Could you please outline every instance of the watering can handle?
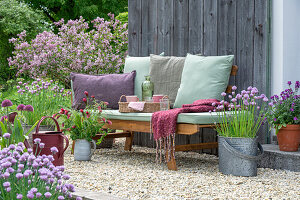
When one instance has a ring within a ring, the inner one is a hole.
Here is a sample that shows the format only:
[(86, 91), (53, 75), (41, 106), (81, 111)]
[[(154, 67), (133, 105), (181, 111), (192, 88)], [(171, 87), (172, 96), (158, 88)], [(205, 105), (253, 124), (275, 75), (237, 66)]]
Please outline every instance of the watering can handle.
[(62, 152), (60, 153), (59, 158), (63, 156), (64, 153), (67, 149), (69, 145), (69, 141), (67, 137), (65, 135), (61, 134), (60, 136), (62, 136), (66, 142), (66, 145)]
[(92, 140), (93, 146), (93, 148), (90, 155), (88, 156), (91, 157), (93, 155), (96, 149), (96, 144), (95, 140)]
[(224, 143), (224, 146), (228, 151), (241, 158), (242, 158), (255, 161), (255, 160), (259, 160), (262, 156), (264, 152), (263, 149), (262, 145), (258, 142), (258, 147), (260, 151), (260, 154), (256, 156), (248, 155), (242, 153), (237, 150), (230, 145), (228, 143), (225, 138), (223, 145)]
[(56, 119), (50, 116), (43, 116), (38, 123), (36, 127), (36, 134), (40, 133), (39, 132), (39, 129), (42, 122), (43, 121), (48, 118), (50, 118), (55, 122), (57, 129), (58, 132), (60, 132), (60, 128), (58, 123)]

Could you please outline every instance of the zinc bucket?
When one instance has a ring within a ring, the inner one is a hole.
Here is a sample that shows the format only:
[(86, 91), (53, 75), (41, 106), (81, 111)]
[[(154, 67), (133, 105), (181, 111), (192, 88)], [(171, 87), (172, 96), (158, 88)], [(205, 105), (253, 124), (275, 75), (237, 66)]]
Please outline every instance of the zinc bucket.
[[(226, 137), (218, 136), (218, 140), (219, 148), (218, 152), (219, 158), (219, 171), (224, 174), (228, 175), (241, 176), (249, 177), (250, 176), (257, 176), (257, 161), (261, 158), (263, 153), (263, 149), (261, 145), (257, 140), (257, 138), (242, 138)], [(259, 149), (260, 153), (258, 156), (258, 150)]]
[[(42, 154), (48, 155), (52, 155), (51, 148), (51, 147), (55, 147), (58, 149), (58, 153), (54, 154), (53, 156), (54, 158), (53, 165), (58, 166), (64, 165), (64, 153), (68, 147), (69, 143), (68, 139), (61, 131), (58, 123), (53, 117), (45, 116), (46, 117), (42, 117), (38, 124), (37, 123), (36, 131), (32, 138), (33, 142), (33, 152), (36, 153), (34, 152), (41, 153), (38, 155), (44, 155)], [(50, 118), (55, 122), (57, 129), (57, 131), (42, 131), (44, 132), (39, 131), (41, 122), (46, 119)], [(41, 138), (41, 143), (45, 143), (45, 147), (41, 149), (42, 148), (39, 148), (37, 144), (34, 144), (34, 140), (37, 138)], [(66, 145), (64, 148), (64, 140)]]

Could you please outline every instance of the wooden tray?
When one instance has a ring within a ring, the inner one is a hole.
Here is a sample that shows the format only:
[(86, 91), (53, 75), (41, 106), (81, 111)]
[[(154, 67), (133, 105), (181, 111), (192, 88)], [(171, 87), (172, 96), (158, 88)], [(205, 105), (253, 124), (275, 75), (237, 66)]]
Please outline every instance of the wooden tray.
[[(128, 107), (129, 102), (121, 102), (122, 98), (127, 96), (123, 95), (120, 98), (119, 103), (118, 101), (119, 107), (119, 112), (124, 113), (152, 113), (158, 111), (160, 111), (160, 103), (158, 102), (145, 102), (144, 109), (141, 111), (135, 110), (131, 108)], [(169, 98), (166, 96), (162, 97), (165, 98)], [(169, 106), (170, 108), (170, 103)]]

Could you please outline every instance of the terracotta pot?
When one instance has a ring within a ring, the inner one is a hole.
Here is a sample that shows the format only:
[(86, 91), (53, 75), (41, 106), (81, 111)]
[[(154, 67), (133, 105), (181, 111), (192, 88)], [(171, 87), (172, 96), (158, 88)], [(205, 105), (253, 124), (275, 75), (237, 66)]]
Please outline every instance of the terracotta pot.
[(300, 125), (287, 125), (287, 127), (282, 127), (279, 131), (277, 135), (279, 147), (280, 151), (298, 151), (300, 140)]

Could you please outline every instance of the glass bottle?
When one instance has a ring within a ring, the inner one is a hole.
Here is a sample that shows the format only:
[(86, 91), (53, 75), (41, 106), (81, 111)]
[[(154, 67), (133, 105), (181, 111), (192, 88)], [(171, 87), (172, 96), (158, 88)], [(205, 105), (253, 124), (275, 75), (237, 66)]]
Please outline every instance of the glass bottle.
[(153, 82), (150, 81), (150, 77), (148, 74), (146, 77), (145, 75), (145, 80), (142, 84), (142, 99), (143, 101), (150, 100), (151, 100), (151, 99), (153, 95), (154, 90), (154, 86)]

